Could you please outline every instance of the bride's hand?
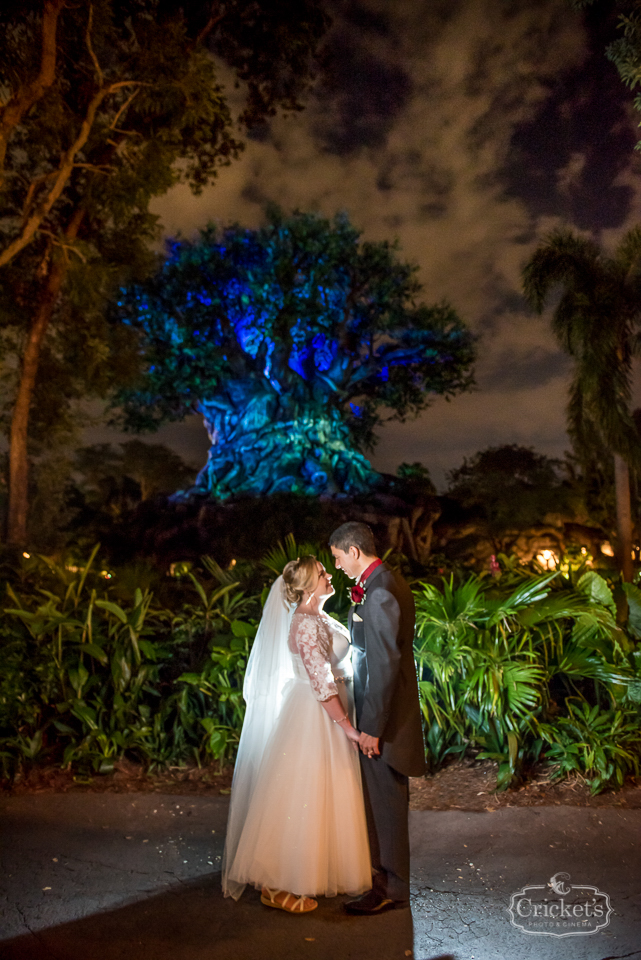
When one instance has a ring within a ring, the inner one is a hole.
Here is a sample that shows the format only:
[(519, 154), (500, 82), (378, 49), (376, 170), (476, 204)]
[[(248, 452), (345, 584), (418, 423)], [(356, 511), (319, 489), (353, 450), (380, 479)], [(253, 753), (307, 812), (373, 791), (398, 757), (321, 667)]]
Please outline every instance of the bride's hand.
[(358, 752), (359, 746), (360, 732), (351, 726), (346, 732), (348, 738), (351, 742), (351, 746)]

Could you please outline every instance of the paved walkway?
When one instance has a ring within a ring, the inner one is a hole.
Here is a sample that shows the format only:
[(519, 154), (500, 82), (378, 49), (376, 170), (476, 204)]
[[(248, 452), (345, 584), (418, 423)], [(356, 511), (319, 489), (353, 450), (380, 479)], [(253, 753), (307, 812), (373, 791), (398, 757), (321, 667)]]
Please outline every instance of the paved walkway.
[[(505, 808), (494, 813), (412, 812), (413, 880), (412, 911), (398, 911), (372, 918), (350, 918), (341, 909), (342, 898), (321, 901), (316, 913), (296, 918), (261, 906), (257, 893), (249, 890), (237, 904), (221, 898), (220, 867), (227, 807), (227, 799), (140, 794), (42, 794), (0, 799), (0, 959), (7, 960), (293, 960), (390, 960), (412, 956), (417, 960), (597, 960), (641, 957), (641, 810), (568, 808)], [(569, 883), (594, 885), (610, 896), (613, 911), (608, 927), (595, 934), (561, 938), (527, 934), (511, 925), (508, 910), (511, 895), (527, 884), (544, 884), (560, 870), (570, 875)]]

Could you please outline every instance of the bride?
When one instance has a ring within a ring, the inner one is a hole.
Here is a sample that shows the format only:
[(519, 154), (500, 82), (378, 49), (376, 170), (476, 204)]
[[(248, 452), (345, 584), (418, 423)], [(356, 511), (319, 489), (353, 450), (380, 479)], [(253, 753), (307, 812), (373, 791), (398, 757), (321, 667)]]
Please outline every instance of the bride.
[(318, 907), (314, 895), (359, 894), (371, 888), (371, 867), (358, 757), (358, 732), (354, 729), (348, 632), (340, 623), (322, 612), (324, 603), (334, 592), (330, 575), (316, 558), (309, 556), (289, 562), (271, 588), (248, 663), (243, 692), (247, 707), (234, 774), (222, 874), (223, 895), (239, 899), (247, 883), (261, 889), (261, 903), (293, 913), (306, 913)]

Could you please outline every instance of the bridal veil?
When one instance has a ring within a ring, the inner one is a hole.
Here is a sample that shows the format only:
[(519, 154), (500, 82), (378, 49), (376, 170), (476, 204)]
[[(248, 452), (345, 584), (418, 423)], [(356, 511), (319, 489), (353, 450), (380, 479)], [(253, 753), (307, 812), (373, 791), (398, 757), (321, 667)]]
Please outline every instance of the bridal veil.
[(280, 575), (270, 590), (248, 662), (242, 693), (247, 706), (238, 750), (232, 786), (232, 798), (227, 829), (227, 836), (222, 866), (222, 883), (225, 896), (239, 897), (244, 886), (230, 879), (228, 873), (236, 852), (264, 751), (277, 720), (283, 701), (283, 688), (294, 675), (292, 660), (288, 647), (288, 639), (294, 608), (286, 601), (284, 579)]

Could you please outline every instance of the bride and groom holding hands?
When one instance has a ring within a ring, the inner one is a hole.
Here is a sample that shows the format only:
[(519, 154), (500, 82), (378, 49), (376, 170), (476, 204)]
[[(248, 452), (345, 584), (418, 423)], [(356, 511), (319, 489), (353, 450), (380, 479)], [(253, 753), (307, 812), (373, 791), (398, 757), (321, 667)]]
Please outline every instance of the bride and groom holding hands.
[(372, 533), (365, 523), (349, 522), (336, 529), (329, 540), (336, 567), (354, 581), (348, 629), (322, 611), (325, 602), (334, 592), (331, 575), (315, 557), (302, 557), (288, 563), (269, 593), (248, 664), (243, 691), (247, 706), (234, 775), (222, 873), (223, 893), (237, 900), (248, 883), (261, 890), (261, 903), (293, 913), (305, 913), (317, 908), (316, 896), (354, 895), (344, 908), (354, 915), (371, 915), (409, 905), (408, 777), (424, 774), (425, 762), (416, 672), (413, 655), (414, 604), (409, 585), (378, 558)]

